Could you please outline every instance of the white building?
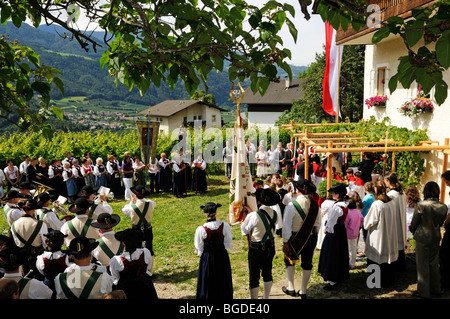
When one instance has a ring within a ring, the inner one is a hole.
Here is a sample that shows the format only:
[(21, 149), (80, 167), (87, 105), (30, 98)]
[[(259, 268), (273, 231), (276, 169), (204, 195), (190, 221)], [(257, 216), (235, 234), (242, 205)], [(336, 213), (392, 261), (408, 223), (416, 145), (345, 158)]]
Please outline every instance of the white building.
[[(397, 89), (391, 93), (388, 87), (390, 77), (396, 74), (400, 56), (408, 55), (406, 47), (402, 39), (398, 36), (392, 35), (375, 45), (371, 42), (373, 34), (379, 29), (366, 27), (357, 32), (349, 28), (346, 33), (338, 29), (337, 36), (337, 45), (346, 45), (365, 44), (364, 100), (377, 96), (387, 96), (386, 106), (368, 108), (365, 104), (363, 116), (365, 120), (373, 116), (379, 121), (388, 116), (391, 120), (391, 124), (400, 127), (405, 127), (412, 130), (427, 129), (429, 140), (436, 141), (442, 146), (446, 138), (450, 138), (450, 126), (448, 121), (450, 112), (450, 91), (448, 99), (439, 107), (434, 98), (434, 89), (428, 97), (433, 103), (435, 107), (433, 112), (420, 114), (413, 118), (400, 114), (399, 109), (403, 103), (417, 97), (419, 84), (414, 81), (407, 90), (399, 83)], [(411, 17), (411, 10), (419, 6), (425, 7), (435, 2), (429, 0), (409, 1), (390, 0), (381, 2), (381, 20), (385, 20), (394, 14), (406, 18)], [(432, 151), (424, 156), (426, 169), (419, 190), (427, 181), (434, 181), (441, 185), (441, 180), (443, 157), (441, 152)], [(446, 83), (450, 83), (450, 71), (445, 71), (443, 79)], [(419, 42), (413, 49), (423, 46), (423, 42)], [(446, 192), (448, 201), (448, 188)]]
[(275, 123), (283, 111), (291, 109), (293, 101), (299, 99), (302, 95), (302, 89), (301, 84), (304, 79), (292, 79), (292, 81), (286, 80), (282, 80), (279, 82), (271, 82), (265, 94), (262, 95), (258, 92), (254, 95), (250, 87), (246, 90), (244, 99), (241, 102), (241, 104), (247, 104), (248, 108), (248, 126), (255, 125), (262, 127), (271, 128), (275, 127)]
[(201, 100), (167, 100), (138, 113), (146, 116), (150, 113), (150, 120), (153, 121), (160, 122), (160, 133), (170, 134), (174, 130), (178, 128), (182, 125), (187, 126), (193, 126), (195, 121), (202, 121), (202, 126), (206, 128), (215, 127), (222, 128), (222, 123), (221, 112), (224, 110), (214, 105), (209, 104)]

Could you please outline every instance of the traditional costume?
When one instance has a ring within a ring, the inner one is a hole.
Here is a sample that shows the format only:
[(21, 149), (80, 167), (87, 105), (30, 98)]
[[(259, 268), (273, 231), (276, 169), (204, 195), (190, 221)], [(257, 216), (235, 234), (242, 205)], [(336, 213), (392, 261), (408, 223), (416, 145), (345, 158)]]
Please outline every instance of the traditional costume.
[(274, 235), (277, 228), (281, 221), (281, 213), (279, 217), (276, 212), (270, 206), (276, 205), (280, 200), (279, 194), (271, 189), (262, 189), (260, 188), (255, 191), (256, 199), (260, 206), (257, 211), (249, 213), (241, 225), (241, 233), (250, 237), (248, 256), (250, 283), (249, 281), (250, 297), (253, 299), (257, 299), (259, 288), (259, 279), (262, 274), (264, 285), (264, 299), (268, 299), (270, 294), (273, 280), (272, 273), (272, 264), (275, 253), (275, 246)]
[(137, 229), (130, 228), (115, 234), (115, 238), (119, 241), (124, 243), (125, 250), (121, 255), (112, 257), (109, 266), (111, 274), (114, 279), (114, 284), (113, 289), (120, 289), (124, 291), (128, 299), (158, 299), (157, 294), (153, 284), (151, 270), (153, 257), (148, 249), (142, 247), (142, 233)]
[(207, 222), (196, 229), (194, 240), (194, 244), (196, 252), (200, 257), (200, 262), (198, 271), (196, 299), (233, 299), (233, 292), (231, 266), (227, 250), (232, 248), (232, 236), (231, 229), (228, 223), (216, 220), (216, 209), (222, 205), (209, 202), (200, 207), (207, 216)]
[(334, 288), (337, 283), (349, 278), (349, 261), (347, 235), (345, 225), (344, 223), (348, 210), (346, 203), (342, 200), (346, 194), (346, 184), (339, 183), (332, 186), (328, 191), (339, 194), (340, 200), (336, 201), (332, 208), (329, 211), (327, 221), (325, 226), (326, 234), (322, 244), (319, 261), (318, 270), (324, 280), (330, 282), (323, 288), (327, 290)]
[(76, 214), (75, 218), (67, 222), (61, 227), (61, 231), (64, 235), (68, 235), (65, 239), (65, 245), (69, 246), (73, 239), (80, 237), (86, 237), (96, 239), (99, 237), (97, 232), (95, 228), (93, 228), (91, 224), (93, 220), (88, 216), (90, 207), (93, 205), (93, 201), (89, 201), (85, 198), (77, 198), (74, 203), (69, 207), (69, 211)]
[(107, 272), (106, 267), (101, 266), (92, 263), (85, 266), (81, 266), (77, 265), (76, 258), (83, 258), (83, 255), (90, 259), (91, 252), (97, 247), (98, 243), (95, 239), (83, 237), (79, 237), (72, 240), (68, 248), (61, 252), (74, 256), (75, 262), (69, 265), (64, 272), (59, 274), (55, 279), (56, 299), (100, 299), (103, 295), (112, 291), (113, 279)]
[[(320, 218), (318, 210), (318, 205), (310, 195), (316, 192), (316, 188), (314, 184), (300, 176), (298, 181), (294, 181), (293, 184), (297, 193), (297, 197), (290, 202), (285, 208), (283, 219), (283, 228), (282, 232), (284, 257), (288, 287), (282, 287), (282, 291), (286, 294), (292, 296), (299, 296), (306, 298), (307, 287), (312, 270), (312, 261), (315, 247), (316, 247), (320, 222)], [(295, 263), (301, 258), (301, 264), (302, 272), (301, 287), (298, 293), (295, 289), (294, 281), (295, 273)]]
[(115, 238), (115, 234), (116, 234), (112, 228), (116, 226), (120, 221), (119, 215), (115, 214), (101, 213), (97, 220), (91, 224), (93, 228), (99, 229), (100, 238), (97, 239), (99, 245), (93, 250), (92, 254), (95, 259), (99, 261), (102, 266), (108, 266), (110, 261), (113, 256), (122, 254), (124, 248), (123, 243)]
[(206, 161), (201, 158), (197, 158), (199, 159), (194, 160), (192, 164), (192, 166), (194, 170), (192, 182), (192, 190), (194, 190), (197, 192), (204, 192), (207, 190), (206, 169), (206, 165), (207, 167)]
[(123, 207), (122, 212), (131, 218), (132, 227), (141, 231), (143, 238), (145, 242), (145, 247), (151, 252), (152, 256), (154, 255), (153, 246), (153, 238), (152, 219), (153, 215), (152, 213), (156, 205), (154, 201), (146, 199), (144, 198), (151, 193), (144, 186), (140, 185), (130, 189), (131, 191), (138, 199), (134, 202), (132, 201), (128, 204)]
[(13, 280), (17, 282), (19, 287), (19, 299), (50, 299), (52, 296), (52, 290), (40, 280), (24, 277), (19, 267), (24, 263), (26, 263), (23, 250), (15, 245), (9, 245), (0, 250), (0, 266), (5, 272), (4, 276), (0, 280)]
[(95, 187), (100, 188), (101, 186), (106, 187), (108, 186), (107, 179), (107, 172), (105, 167), (103, 164), (99, 164), (97, 163), (94, 167), (94, 173), (93, 171), (95, 178)]
[(24, 211), (14, 202), (18, 202), (19, 201), (15, 199), (21, 198), (21, 196), (19, 192), (15, 190), (11, 190), (6, 193), (6, 194), (2, 199), (3, 201), (7, 201), (3, 208), (4, 214), (10, 228), (12, 224), (17, 220), (24, 215)]
[(166, 192), (170, 191), (172, 187), (173, 182), (172, 181), (172, 171), (170, 165), (171, 161), (169, 159), (165, 158), (162, 157), (159, 161), (159, 172), (158, 176), (159, 180), (158, 180), (161, 191), (162, 190)]
[(49, 206), (50, 200), (51, 202), (51, 197), (49, 193), (45, 192), (36, 196), (38, 207), (36, 211), (36, 218), (43, 221), (47, 225), (48, 229), (57, 230), (59, 231), (64, 223), (64, 221), (60, 220), (57, 215)]
[(180, 161), (178, 157), (176, 157), (176, 159), (172, 161), (174, 174), (173, 179), (172, 193), (177, 197), (182, 197), (187, 191), (187, 183), (186, 168), (187, 164), (181, 161)]
[(67, 236), (56, 230), (51, 230), (48, 234), (44, 234), (47, 239), (47, 251), (43, 252), (41, 255), (37, 256), (36, 265), (37, 270), (45, 277), (44, 283), (53, 291), (52, 299), (56, 298), (56, 293), (54, 281), (55, 277), (59, 274), (65, 271), (65, 270), (70, 264), (68, 255), (62, 252), (61, 248), (64, 242), (64, 238)]
[(150, 192), (153, 193), (159, 193), (160, 186), (159, 185), (159, 163), (155, 158), (153, 163), (150, 162), (148, 167), (148, 171), (150, 180)]
[(108, 186), (114, 194), (115, 197), (118, 197), (123, 196), (123, 189), (121, 184), (120, 173), (119, 165), (118, 161), (113, 158), (115, 157), (111, 157), (108, 161), (106, 165), (108, 174)]

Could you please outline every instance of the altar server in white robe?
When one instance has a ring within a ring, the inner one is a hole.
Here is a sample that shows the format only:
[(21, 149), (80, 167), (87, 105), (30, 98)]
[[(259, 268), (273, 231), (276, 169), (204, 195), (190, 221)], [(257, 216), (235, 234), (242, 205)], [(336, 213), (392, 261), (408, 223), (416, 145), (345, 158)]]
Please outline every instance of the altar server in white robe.
[(366, 265), (376, 264), (380, 266), (381, 274), (381, 286), (387, 286), (393, 283), (395, 276), (393, 264), (398, 258), (398, 247), (397, 232), (395, 228), (395, 217), (396, 219), (395, 203), (386, 195), (386, 184), (382, 181), (375, 182), (375, 200), (364, 220), (364, 228), (368, 231), (367, 236), (365, 252), (368, 260)]
[(395, 203), (396, 217), (396, 227), (398, 243), (399, 254), (396, 267), (396, 270), (400, 271), (404, 271), (406, 269), (405, 256), (405, 251), (407, 240), (407, 233), (406, 210), (406, 195), (400, 182), (397, 175), (394, 173), (390, 173), (384, 177), (385, 183), (389, 190), (387, 194), (393, 201)]

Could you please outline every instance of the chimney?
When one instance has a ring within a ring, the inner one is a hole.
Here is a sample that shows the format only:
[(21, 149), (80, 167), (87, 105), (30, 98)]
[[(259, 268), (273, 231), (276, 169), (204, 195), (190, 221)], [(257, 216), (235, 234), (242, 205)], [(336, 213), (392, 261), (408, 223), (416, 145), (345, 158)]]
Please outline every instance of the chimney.
[(285, 83), (285, 90), (288, 90), (290, 85), (289, 78), (286, 78)]

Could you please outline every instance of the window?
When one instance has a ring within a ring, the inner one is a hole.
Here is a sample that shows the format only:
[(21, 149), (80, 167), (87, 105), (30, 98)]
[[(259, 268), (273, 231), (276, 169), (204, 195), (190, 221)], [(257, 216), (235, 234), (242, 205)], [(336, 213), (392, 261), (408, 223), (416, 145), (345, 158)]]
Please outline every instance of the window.
[(377, 85), (376, 86), (377, 89), (376, 94), (378, 96), (386, 96), (387, 78), (387, 69), (384, 65), (383, 67), (378, 67), (377, 70), (377, 77), (376, 81)]
[(202, 120), (202, 116), (200, 115), (198, 115), (198, 120)]
[(216, 115), (212, 115), (212, 122), (216, 122)]
[(193, 116), (193, 119), (194, 121), (197, 120), (197, 116)]

